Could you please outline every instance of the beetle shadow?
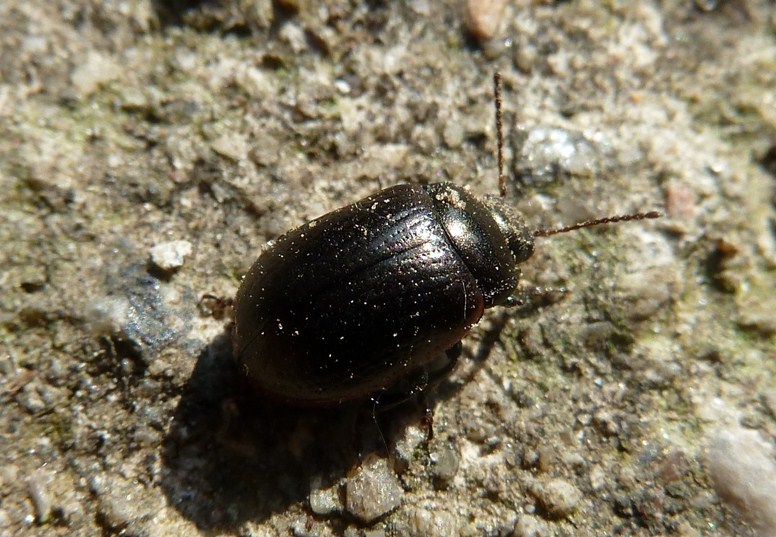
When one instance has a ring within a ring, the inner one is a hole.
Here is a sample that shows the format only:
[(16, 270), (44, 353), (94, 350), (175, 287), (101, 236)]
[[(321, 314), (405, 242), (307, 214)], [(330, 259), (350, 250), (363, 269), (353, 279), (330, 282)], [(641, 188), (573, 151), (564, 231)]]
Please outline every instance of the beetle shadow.
[[(161, 487), (169, 502), (183, 516), (205, 532), (235, 531), (246, 522), (262, 522), (294, 505), (306, 503), (311, 491), (335, 488), (362, 459), (362, 455), (373, 451), (389, 456), (396, 435), (408, 421), (423, 415), (422, 406), (450, 399), (484, 366), (508, 319), (508, 313), (496, 317), (471, 357), (476, 366), (458, 382), (444, 381), (412, 405), (407, 402), (374, 415), (374, 407), (363, 402), (327, 409), (300, 409), (257, 396), (244, 382), (232, 358), (231, 334), (226, 331), (217, 337), (201, 352), (174, 412), (172, 423), (163, 441)], [(332, 512), (332, 524), (345, 526), (347, 519)]]
[(472, 361), (462, 374), (459, 370), (453, 378), (441, 382), (433, 395), (433, 401), (445, 401), (452, 398), (468, 383), (473, 382), (478, 373), (487, 366), (488, 360), (496, 346), (500, 345), (500, 341), (504, 330), (511, 319), (522, 319), (534, 317), (541, 309), (550, 306), (558, 301), (558, 297), (543, 296), (538, 299), (514, 308), (501, 310), (491, 318), (490, 326), (481, 332), (480, 340), (475, 348), (465, 353), (467, 359)]
[(231, 337), (225, 333), (214, 340), (200, 355), (175, 411), (172, 424), (164, 439), (162, 454), (162, 488), (172, 506), (201, 529), (208, 531), (235, 530), (246, 521), (261, 522), (297, 503), (306, 501), (313, 482), (315, 489), (327, 488), (338, 483), (360, 460), (361, 452), (381, 450), (382, 438), (373, 421), (371, 428), (360, 419), (364, 404), (321, 410), (297, 409), (260, 399), (243, 385), (231, 356)]
[[(454, 398), (465, 385), (473, 381), (481, 369), (485, 367), (489, 357), (498, 343), (502, 331), (506, 325), (507, 317), (502, 314), (494, 319), (490, 328), (482, 332), (480, 341), (472, 351), (462, 350), (462, 356), (459, 360), (458, 366), (451, 376), (441, 381), (435, 388), (432, 393), (427, 394), (428, 405), (432, 406), (438, 402), (443, 402)], [(467, 360), (471, 362), (463, 369), (460, 364), (460, 360)]]

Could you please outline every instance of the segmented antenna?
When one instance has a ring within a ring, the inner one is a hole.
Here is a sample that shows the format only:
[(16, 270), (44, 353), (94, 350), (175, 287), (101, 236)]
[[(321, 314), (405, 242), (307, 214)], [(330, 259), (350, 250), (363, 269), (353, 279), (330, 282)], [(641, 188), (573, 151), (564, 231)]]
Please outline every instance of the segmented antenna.
[[(533, 232), (533, 237), (546, 237), (594, 226), (622, 222), (661, 218), (663, 214), (657, 211), (648, 212), (614, 216), (590, 220), (559, 228), (551, 229), (538, 229)], [(495, 115), (497, 138), (497, 159), (500, 197), (506, 197), (506, 180), (504, 172), (504, 165), (503, 148), (504, 142), (502, 118), (502, 81), (500, 72), (496, 71), (493, 76), (494, 84), (494, 93)]]
[(497, 137), (497, 156), (498, 168), (499, 190), (501, 198), (506, 196), (506, 181), (504, 173), (503, 142), (504, 142), (502, 120), (502, 114), (501, 109), (502, 105), (501, 90), (501, 76), (499, 71), (494, 72), (494, 92), (495, 114)]
[(621, 222), (642, 220), (647, 219), (655, 219), (664, 216), (658, 211), (649, 211), (649, 212), (615, 216), (608, 217), (586, 221), (564, 227), (552, 229), (538, 229), (533, 232), (533, 237), (546, 237), (557, 234), (564, 233), (592, 226)]

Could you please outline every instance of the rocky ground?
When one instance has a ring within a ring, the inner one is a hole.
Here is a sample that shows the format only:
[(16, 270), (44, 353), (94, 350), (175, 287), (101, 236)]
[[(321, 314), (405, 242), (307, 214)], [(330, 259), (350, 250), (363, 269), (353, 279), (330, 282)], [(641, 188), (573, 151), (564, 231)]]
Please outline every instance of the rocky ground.
[[(776, 535), (776, 301), (776, 10), (772, 1), (592, 2), (471, 2), (468, 15), (459, 3), (345, 1), (10, 0), (0, 3), (0, 321), (0, 535), (345, 535), (349, 536)], [(503, 73), (508, 196), (533, 228), (613, 214), (660, 209), (665, 218), (539, 239), (536, 254), (523, 265), (525, 284), (568, 288), (556, 301), (513, 310), (491, 310), (466, 340), (457, 371), (428, 398), (435, 413), (430, 441), (421, 404), (408, 404), (374, 417), (368, 404), (321, 411), (299, 411), (255, 397), (242, 386), (230, 359), (228, 319), (202, 314), (197, 303), (204, 292), (231, 297), (259, 251), (284, 231), (391, 184), (451, 180), (481, 195), (498, 191), (491, 75)]]

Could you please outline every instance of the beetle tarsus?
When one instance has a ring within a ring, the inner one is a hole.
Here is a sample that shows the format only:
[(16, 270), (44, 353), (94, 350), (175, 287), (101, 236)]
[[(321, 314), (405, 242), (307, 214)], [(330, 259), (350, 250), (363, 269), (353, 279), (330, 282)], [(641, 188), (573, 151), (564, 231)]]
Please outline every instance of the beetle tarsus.
[(228, 311), (232, 309), (234, 302), (233, 298), (227, 298), (207, 293), (202, 295), (197, 305), (201, 315), (208, 317), (212, 317), (216, 319), (221, 319), (225, 317)]

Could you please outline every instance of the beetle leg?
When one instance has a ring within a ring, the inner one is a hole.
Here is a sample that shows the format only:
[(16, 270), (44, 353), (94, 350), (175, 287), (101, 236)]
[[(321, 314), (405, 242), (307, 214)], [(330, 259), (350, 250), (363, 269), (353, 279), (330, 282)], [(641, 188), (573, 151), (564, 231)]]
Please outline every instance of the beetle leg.
[(445, 363), (442, 367), (427, 372), (428, 374), (428, 387), (434, 388), (444, 380), (445, 380), (455, 367), (462, 353), (463, 349), (462, 342), (460, 340), (445, 352), (447, 358)]
[(445, 350), (446, 358), (445, 364), (441, 367), (427, 372), (428, 383), (424, 391), (420, 393), (420, 403), (424, 411), (424, 416), (422, 421), (423, 425), (426, 430), (426, 443), (430, 442), (433, 438), (433, 408), (431, 402), (428, 397), (429, 393), (444, 380), (448, 377), (457, 364), (463, 350), (462, 342), (459, 341), (446, 351)]
[(426, 389), (429, 384), (429, 375), (425, 368), (418, 368), (403, 379), (394, 386), (389, 389), (385, 389), (372, 396), (375, 410), (379, 412), (393, 408), (415, 397)]
[(227, 313), (232, 314), (228, 311), (233, 308), (234, 302), (232, 298), (227, 298), (207, 293), (202, 295), (197, 305), (200, 312), (203, 316), (211, 316), (216, 319), (220, 319), (226, 316)]
[(569, 292), (567, 288), (563, 287), (522, 287), (517, 290), (516, 294), (509, 296), (504, 304), (505, 307), (516, 307), (522, 309), (534, 309), (558, 302)]
[[(376, 411), (388, 410), (405, 402), (434, 388), (444, 380), (455, 367), (462, 352), (462, 343), (459, 341), (445, 352), (446, 356), (442, 365), (434, 369), (423, 367), (419, 368), (407, 376), (392, 388), (383, 390), (372, 396), (372, 400)], [(428, 411), (429, 405), (423, 400), (424, 408)]]
[(431, 440), (433, 440), (433, 429), (434, 415), (432, 406), (427, 396), (427, 392), (420, 393), (420, 401), (423, 407), (424, 415), (421, 423), (426, 431), (426, 448)]

